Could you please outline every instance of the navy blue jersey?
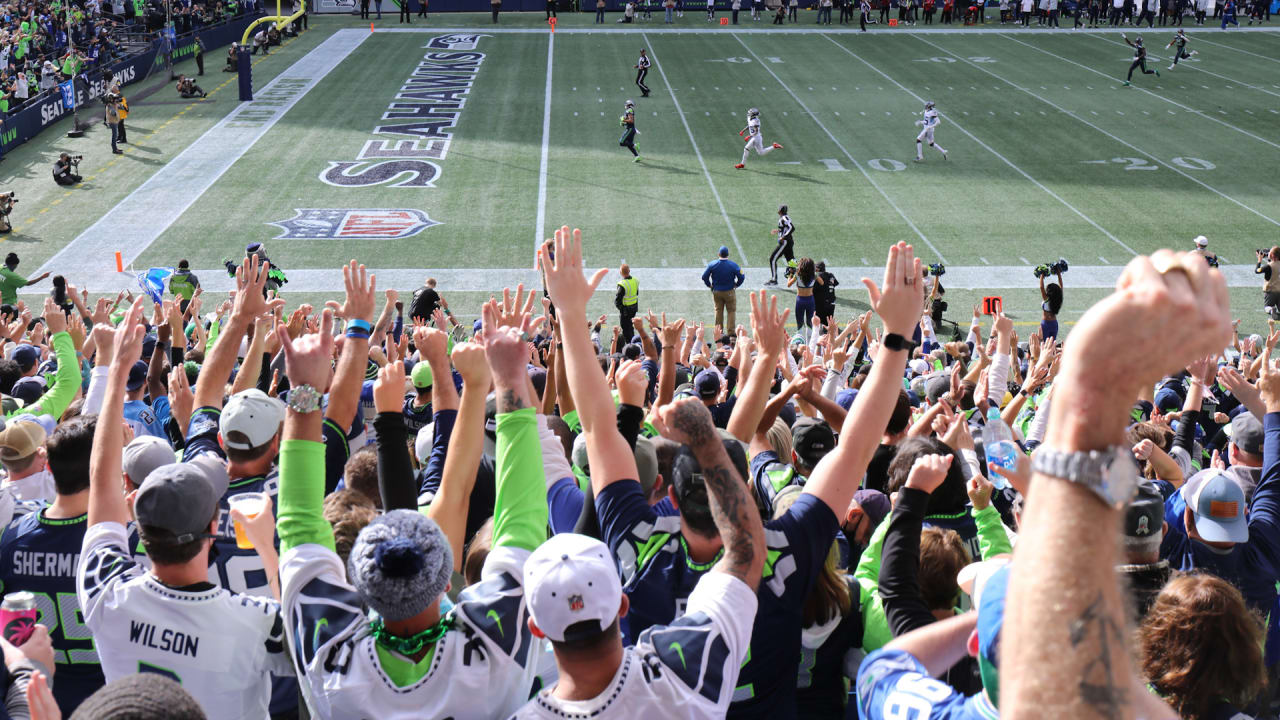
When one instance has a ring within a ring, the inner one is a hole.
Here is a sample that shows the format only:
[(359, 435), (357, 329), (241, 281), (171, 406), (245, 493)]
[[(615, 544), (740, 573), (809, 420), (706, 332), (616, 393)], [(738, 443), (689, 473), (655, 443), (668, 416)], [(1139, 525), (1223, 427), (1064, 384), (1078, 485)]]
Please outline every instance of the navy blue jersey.
[(774, 510), (774, 500), (783, 489), (794, 484), (803, 486), (807, 479), (797, 473), (792, 465), (782, 461), (773, 450), (765, 450), (752, 457), (749, 470), (756, 497), (763, 510), (766, 517), (772, 517)]
[(6, 528), (0, 538), (0, 589), (5, 594), (21, 591), (31, 592), (35, 597), (39, 615), (37, 622), (48, 626), (54, 651), (56, 681), (53, 685), (53, 692), (64, 717), (68, 717), (83, 700), (104, 685), (105, 681), (95, 644), (76, 596), (76, 570), (87, 523), (87, 515), (66, 519), (45, 518), (45, 509), (22, 516)]
[[(230, 482), (228, 489), (219, 502), (220, 511), (217, 533), (210, 556), (210, 581), (234, 593), (271, 597), (268, 579), (261, 560), (254, 549), (242, 549), (237, 546), (228, 500), (231, 496), (243, 493), (263, 493), (269, 496), (274, 507), (278, 505), (277, 498), (279, 483), (277, 472), (273, 470), (269, 475), (235, 479)], [(274, 541), (278, 551), (279, 545), (278, 535)]]
[[(421, 429), (432, 422), (433, 418), (432, 402), (427, 402), (426, 406), (417, 406), (416, 401), (416, 395), (410, 395), (405, 398), (402, 411), (406, 429), (411, 438), (414, 438)], [(420, 458), (419, 461), (425, 461), (425, 458)]]
[(998, 712), (991, 704), (984, 692), (967, 698), (946, 684), (930, 677), (924, 665), (911, 654), (901, 650), (880, 649), (870, 654), (860, 666), (857, 679), (858, 717), (862, 720), (999, 720)]
[[(225, 461), (226, 455), (218, 440), (221, 408), (206, 406), (194, 409), (188, 424), (183, 451), (182, 461), (187, 462), (203, 454), (212, 454)], [(337, 486), (351, 453), (350, 442), (363, 434), (363, 419), (358, 411), (350, 429), (345, 431), (327, 418), (323, 421), (322, 432), (326, 448), (325, 481), (326, 494), (333, 491)], [(253, 490), (240, 490), (247, 493)]]
[[(796, 718), (796, 683), (801, 657), (802, 607), (838, 530), (838, 521), (827, 505), (815, 496), (806, 494), (797, 499), (785, 515), (765, 523), (767, 554), (758, 595), (759, 605), (746, 662), (740, 672), (728, 718)], [(627, 644), (632, 644), (647, 627), (667, 624), (685, 612), (686, 601), (699, 580), (720, 557), (699, 564), (691, 558), (681, 532), (679, 516), (660, 516), (648, 505), (637, 481), (627, 480), (611, 483), (595, 498), (603, 539), (619, 560), (624, 590), (631, 600)]]
[(837, 616), (821, 626), (805, 628), (797, 684), (797, 706), (800, 718), (807, 720), (811, 718), (844, 718), (846, 700), (849, 694), (845, 681), (846, 676), (856, 675), (856, 664), (847, 670), (846, 657), (852, 650), (857, 650), (857, 657), (861, 656), (863, 632), (863, 617), (859, 602), (860, 586), (852, 576), (844, 576), (851, 600), (849, 611), (842, 616)]

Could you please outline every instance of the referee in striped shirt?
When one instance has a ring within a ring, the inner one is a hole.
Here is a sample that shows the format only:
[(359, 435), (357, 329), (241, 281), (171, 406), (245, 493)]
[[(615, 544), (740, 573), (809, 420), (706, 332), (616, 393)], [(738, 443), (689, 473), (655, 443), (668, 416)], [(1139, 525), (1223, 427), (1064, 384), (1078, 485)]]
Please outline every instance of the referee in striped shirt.
[(638, 70), (635, 83), (640, 89), (643, 97), (648, 97), (650, 93), (650, 89), (644, 82), (651, 64), (647, 54), (646, 49), (642, 48), (640, 54), (637, 64), (633, 67)]
[(785, 258), (787, 265), (786, 274), (791, 274), (794, 261), (794, 241), (793, 236), (794, 226), (788, 215), (788, 206), (784, 204), (779, 206), (778, 213), (778, 226), (770, 232), (778, 237), (778, 243), (771, 255), (769, 260), (771, 279), (764, 284), (769, 285), (777, 285), (777, 265), (780, 258)]

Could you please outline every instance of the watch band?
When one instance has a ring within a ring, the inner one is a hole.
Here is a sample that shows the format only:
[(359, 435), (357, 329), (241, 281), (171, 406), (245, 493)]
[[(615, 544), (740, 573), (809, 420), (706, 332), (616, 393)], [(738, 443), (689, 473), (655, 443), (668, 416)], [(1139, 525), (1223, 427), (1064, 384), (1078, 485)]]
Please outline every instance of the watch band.
[(901, 335), (894, 333), (889, 333), (883, 337), (882, 345), (892, 351), (910, 351), (917, 345)]
[(1031, 468), (1033, 472), (1074, 483), (1087, 488), (1097, 495), (1104, 503), (1115, 509), (1121, 509), (1128, 503), (1137, 487), (1137, 467), (1132, 457), (1131, 449), (1120, 444), (1103, 450), (1079, 451), (1061, 451), (1045, 446), (1039, 447), (1032, 456)]
[(314, 412), (320, 409), (321, 393), (313, 386), (304, 384), (292, 387), (289, 391), (287, 406), (291, 411), (303, 414)]

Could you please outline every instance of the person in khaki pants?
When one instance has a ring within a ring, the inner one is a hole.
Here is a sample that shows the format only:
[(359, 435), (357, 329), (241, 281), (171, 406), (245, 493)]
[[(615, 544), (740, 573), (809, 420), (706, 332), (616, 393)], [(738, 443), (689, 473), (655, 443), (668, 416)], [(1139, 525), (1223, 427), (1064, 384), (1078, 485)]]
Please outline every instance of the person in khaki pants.
[[(715, 309), (715, 326), (722, 328), (723, 332), (732, 333), (736, 325), (736, 290), (745, 280), (745, 276), (738, 264), (728, 259), (729, 251), (726, 246), (721, 246), (716, 260), (708, 264), (702, 275), (703, 282), (712, 292)], [(723, 322), (727, 313), (727, 325)]]

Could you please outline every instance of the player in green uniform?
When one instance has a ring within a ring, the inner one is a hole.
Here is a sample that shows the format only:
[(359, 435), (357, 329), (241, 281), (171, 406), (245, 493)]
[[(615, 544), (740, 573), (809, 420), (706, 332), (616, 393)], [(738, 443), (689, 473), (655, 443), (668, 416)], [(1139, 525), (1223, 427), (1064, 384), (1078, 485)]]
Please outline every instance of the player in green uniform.
[(1189, 58), (1199, 53), (1193, 49), (1189, 54), (1185, 49), (1188, 39), (1183, 29), (1179, 29), (1174, 37), (1165, 48), (1176, 46), (1174, 57), (1172, 62), (1167, 69), (1173, 70), (1180, 60)]
[(634, 157), (633, 162), (639, 162), (641, 159), (635, 146), (635, 136), (640, 133), (635, 127), (635, 106), (633, 100), (626, 100), (624, 107), (624, 114), (620, 119), (620, 124), (625, 129), (619, 141), (620, 146), (628, 148), (632, 153)]

